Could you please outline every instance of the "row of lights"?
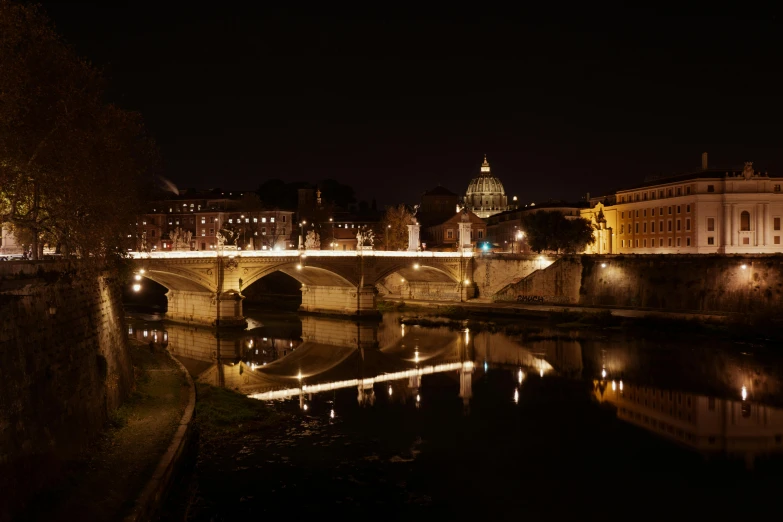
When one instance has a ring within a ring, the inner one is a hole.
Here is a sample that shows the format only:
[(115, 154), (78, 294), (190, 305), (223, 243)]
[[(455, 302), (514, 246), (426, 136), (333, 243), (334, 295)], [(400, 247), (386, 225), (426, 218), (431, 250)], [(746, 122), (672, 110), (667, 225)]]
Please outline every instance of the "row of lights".
[(134, 281), (135, 281), (132, 286), (133, 291), (138, 293), (141, 289), (141, 284), (140, 282), (145, 271), (144, 269), (140, 269), (137, 273), (134, 274)]

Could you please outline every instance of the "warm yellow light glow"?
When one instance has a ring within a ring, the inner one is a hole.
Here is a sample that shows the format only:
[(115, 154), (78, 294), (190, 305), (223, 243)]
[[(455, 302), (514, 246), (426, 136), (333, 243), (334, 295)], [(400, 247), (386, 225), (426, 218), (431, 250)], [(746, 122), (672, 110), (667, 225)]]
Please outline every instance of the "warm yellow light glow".
[(605, 369), (604, 367), (601, 372), (601, 374), (602, 378), (606, 378), (607, 374), (606, 370)]
[(144, 274), (145, 273), (145, 269), (140, 269), (139, 272), (140, 274)]
[(137, 283), (135, 285), (134, 283), (132, 287), (134, 292), (139, 292), (141, 288), (141, 285)]
[(416, 402), (420, 402), (421, 398), (420, 399), (420, 394), (417, 394), (416, 397)]
[(389, 384), (388, 391), (389, 396), (391, 396), (393, 392), (392, 386), (390, 385)]
[(606, 266), (606, 263), (602, 263), (601, 266), (602, 268), (606, 268), (607, 264)]
[(747, 266), (746, 264), (742, 264), (741, 267), (742, 270), (744, 270), (748, 267)]
[(302, 374), (300, 370), (297, 377), (301, 382), (302, 376)]
[(514, 392), (514, 402), (517, 403), (518, 403), (519, 399), (519, 393), (518, 389), (515, 389)]
[(302, 269), (302, 265), (301, 264), (297, 264), (296, 266), (297, 270), (301, 270)]
[(415, 353), (414, 360), (417, 364), (419, 361), (419, 352), (417, 351)]
[(544, 369), (542, 368), (541, 367), (539, 373), (541, 378), (542, 376), (543, 378), (544, 373)]
[(619, 387), (620, 391), (623, 391), (623, 383), (622, 379), (619, 383)]
[(137, 273), (134, 277), (134, 278), (136, 281), (140, 281), (142, 278), (142, 276), (138, 274)]
[(616, 381), (613, 380), (612, 383), (612, 391), (615, 391), (616, 389)]
[(332, 420), (335, 416), (335, 412), (333, 408), (332, 408), (330, 412), (330, 418), (332, 418)]
[(401, 282), (404, 282), (406, 280), (403, 278), (401, 278)]
[(523, 369), (519, 369), (517, 377), (518, 377), (518, 382), (521, 384), (524, 378), (524, 374), (522, 370)]
[(745, 386), (742, 386), (741, 392), (741, 396), (743, 401), (747, 399), (747, 390)]
[(469, 279), (465, 279), (464, 283), (465, 285), (469, 285), (470, 284), (470, 280)]
[(420, 267), (419, 263), (414, 263), (413, 268), (415, 269), (419, 269)]
[(308, 405), (306, 403), (303, 406), (303, 408), (306, 412), (308, 409)]

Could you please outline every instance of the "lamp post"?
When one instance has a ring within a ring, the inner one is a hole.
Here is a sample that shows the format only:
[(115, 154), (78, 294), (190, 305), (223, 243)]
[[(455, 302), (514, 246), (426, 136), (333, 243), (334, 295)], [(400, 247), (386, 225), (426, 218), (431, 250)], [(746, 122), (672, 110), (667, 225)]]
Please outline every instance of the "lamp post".
[(331, 225), (331, 245), (333, 251), (335, 248), (334, 226), (333, 218), (329, 217), (329, 221)]
[(305, 245), (304, 241), (303, 228), (306, 223), (306, 220), (302, 220), (299, 224), (300, 228), (299, 247), (301, 249), (303, 249)]
[(517, 243), (519, 244), (519, 249), (518, 247), (519, 253), (523, 253), (521, 251), (521, 240), (523, 239), (524, 235), (525, 234), (521, 231), (517, 231), (516, 236)]

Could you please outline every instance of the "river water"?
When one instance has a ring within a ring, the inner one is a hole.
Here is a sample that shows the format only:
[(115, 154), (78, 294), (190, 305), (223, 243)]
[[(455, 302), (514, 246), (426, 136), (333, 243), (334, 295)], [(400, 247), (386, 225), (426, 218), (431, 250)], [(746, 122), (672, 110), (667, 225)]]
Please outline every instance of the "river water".
[(217, 335), (210, 329), (162, 323), (153, 316), (134, 316), (129, 323), (130, 336), (164, 345), (185, 365), (196, 381), (229, 388), (298, 415), (296, 423), (275, 434), (243, 436), (219, 462), (210, 462), (201, 470), (200, 505), (189, 514), (194, 520), (226, 520), (259, 515), (342, 518), (487, 520), (634, 517), (724, 517), (781, 511), (776, 495), (783, 484), (783, 365), (775, 346), (731, 342), (716, 336), (693, 337), (655, 332), (560, 327), (547, 323), (519, 321), (506, 331), (473, 325), (417, 326), (398, 314), (387, 314), (377, 323), (251, 311), (248, 331)]

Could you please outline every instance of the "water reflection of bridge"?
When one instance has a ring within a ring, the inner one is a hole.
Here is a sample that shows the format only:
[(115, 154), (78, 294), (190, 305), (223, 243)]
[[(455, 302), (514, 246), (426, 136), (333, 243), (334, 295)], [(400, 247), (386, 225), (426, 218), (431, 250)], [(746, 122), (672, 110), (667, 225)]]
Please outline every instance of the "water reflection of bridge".
[(277, 336), (266, 328), (233, 336), (222, 336), (213, 329), (177, 324), (166, 324), (165, 328), (153, 329), (141, 326), (130, 326), (130, 333), (140, 340), (166, 345), (172, 354), (179, 359), (199, 382), (225, 387), (262, 399), (284, 398), (298, 395), (305, 389), (307, 393), (349, 387), (370, 390), (375, 383), (388, 382), (395, 386), (404, 381), (411, 395), (416, 396), (422, 376), (434, 373), (452, 372), (460, 374), (460, 396), (467, 401), (471, 398), (474, 365), (508, 366), (538, 373), (552, 371), (559, 363), (551, 364), (546, 353), (532, 353), (504, 334), (414, 327), (400, 325), (395, 316), (386, 316), (380, 324), (351, 321), (304, 315), (301, 319), (301, 334), (297, 337)]

